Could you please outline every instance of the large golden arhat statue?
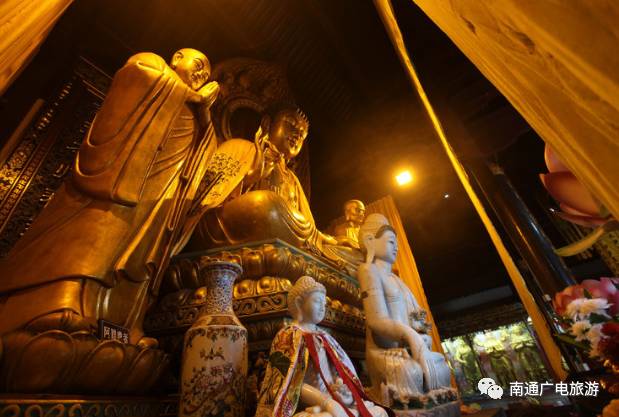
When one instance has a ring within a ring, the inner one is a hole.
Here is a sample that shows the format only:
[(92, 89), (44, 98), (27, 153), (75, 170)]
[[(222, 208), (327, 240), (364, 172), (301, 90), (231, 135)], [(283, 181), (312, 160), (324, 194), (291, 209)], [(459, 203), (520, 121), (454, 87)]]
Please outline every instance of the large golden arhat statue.
[(193, 199), (204, 176), (204, 168), (216, 146), (207, 111), (217, 96), (219, 88), (216, 82), (207, 83), (211, 69), (207, 57), (195, 49), (181, 49), (175, 53), (169, 66), (161, 57), (151, 53), (134, 54), (116, 74), (107, 96), (79, 150), (72, 174), (62, 185), (28, 231), (0, 264), (2, 301), (0, 305), (0, 334), (5, 335), (5, 356), (11, 353), (11, 338), (6, 333), (21, 331), (33, 337), (40, 337), (54, 331), (68, 335), (93, 335), (99, 330), (99, 338), (110, 338), (111, 330), (122, 342), (145, 347), (157, 345), (154, 339), (143, 338), (142, 324), (145, 312), (155, 298), (169, 258), (177, 252), (190, 231), (183, 228)]

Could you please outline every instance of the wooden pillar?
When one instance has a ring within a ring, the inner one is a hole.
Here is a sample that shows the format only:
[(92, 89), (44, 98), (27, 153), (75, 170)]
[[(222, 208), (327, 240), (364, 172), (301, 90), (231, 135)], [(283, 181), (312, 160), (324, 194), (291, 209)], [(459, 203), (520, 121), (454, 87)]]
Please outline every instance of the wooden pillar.
[(488, 165), (481, 161), (466, 163), (467, 168), (473, 175), (486, 200), (493, 210), (513, 244), (530, 269), (534, 282), (530, 283), (536, 286), (546, 300), (550, 300), (554, 294), (561, 291), (566, 287), (576, 283), (570, 271), (562, 260), (555, 252), (552, 244), (532, 214), (499, 165), (493, 163)]
[(434, 0), (412, 0), (442, 30), (482, 73), (511, 103), (543, 139), (557, 151), (563, 161), (585, 186), (619, 219), (619, 165), (616, 157), (619, 153), (619, 87), (619, 56), (616, 52), (619, 36), (616, 26), (619, 16), (619, 2), (574, 1), (556, 2), (528, 0), (473, 1), (469, 0), (438, 1)]
[[(570, 271), (559, 256), (554, 251), (552, 244), (518, 193), (500, 167), (496, 164), (487, 164), (481, 161), (467, 163), (468, 170), (474, 178), (486, 201), (495, 214), (513, 245), (526, 263), (530, 272), (522, 275), (546, 321), (556, 334), (561, 331), (555, 320), (551, 302), (553, 295), (568, 286), (576, 283)], [(579, 360), (575, 358), (572, 351), (560, 341), (556, 342), (571, 371), (578, 373), (584, 370)]]
[(3, 0), (0, 5), (0, 95), (4, 94), (7, 88), (36, 53), (56, 22), (73, 0)]

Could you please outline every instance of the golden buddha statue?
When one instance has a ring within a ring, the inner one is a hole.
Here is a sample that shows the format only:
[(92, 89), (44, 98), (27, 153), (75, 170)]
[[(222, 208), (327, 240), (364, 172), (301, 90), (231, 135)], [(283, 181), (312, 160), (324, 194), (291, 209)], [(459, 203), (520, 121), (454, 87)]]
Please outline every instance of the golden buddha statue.
[(216, 146), (208, 112), (220, 89), (215, 81), (207, 84), (211, 69), (207, 57), (195, 49), (181, 49), (174, 54), (169, 67), (161, 57), (151, 53), (133, 55), (115, 75), (107, 96), (78, 152), (72, 174), (63, 184), (26, 233), (0, 264), (0, 334), (23, 328), (36, 333), (55, 328), (67, 332), (94, 331), (100, 318), (130, 331), (129, 342), (135, 344), (143, 339), (142, 322), (147, 308), (157, 293), (162, 274), (171, 255), (177, 253), (191, 231), (182, 227), (205, 172), (206, 164)]
[(535, 341), (527, 329), (525, 323), (519, 323), (511, 326), (510, 332), (506, 335), (523, 369), (525, 376), (528, 381), (544, 381), (549, 378), (542, 361)]
[(484, 337), (475, 337), (474, 343), (483, 348), (488, 357), (491, 368), (496, 377), (497, 384), (502, 387), (508, 387), (509, 383), (517, 380), (516, 374), (514, 368), (503, 343), (494, 333), (491, 331), (484, 333)]
[(192, 250), (202, 250), (276, 238), (313, 253), (333, 259), (322, 250), (325, 245), (336, 245), (337, 241), (332, 237), (319, 231), (316, 227), (307, 198), (296, 175), (289, 167), (290, 161), (299, 154), (308, 132), (309, 122), (299, 109), (290, 104), (270, 109), (263, 118), (254, 142), (243, 139), (230, 139), (223, 143), (216, 153), (208, 170), (211, 176), (219, 178), (219, 182), (205, 196), (201, 202), (201, 207), (209, 208), (199, 221), (188, 247)]
[(461, 366), (463, 375), (466, 382), (465, 391), (474, 391), (477, 385), (477, 383), (482, 377), (480, 370), (475, 357), (475, 353), (467, 343), (459, 337), (455, 341), (455, 349), (454, 360), (458, 362)]
[(334, 229), (334, 235), (339, 245), (346, 246), (357, 249), (360, 249), (359, 238), (359, 230), (365, 218), (365, 214), (366, 210), (363, 201), (353, 199), (348, 201), (344, 205), (344, 222), (336, 225)]

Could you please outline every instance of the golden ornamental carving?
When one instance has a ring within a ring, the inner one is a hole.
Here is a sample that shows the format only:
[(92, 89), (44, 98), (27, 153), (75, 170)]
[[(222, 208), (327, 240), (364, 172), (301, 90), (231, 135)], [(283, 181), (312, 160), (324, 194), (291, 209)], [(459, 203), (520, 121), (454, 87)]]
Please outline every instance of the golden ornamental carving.
[(615, 276), (619, 275), (619, 232), (615, 231), (607, 234), (601, 238), (594, 246), (595, 250), (597, 251), (604, 262)]
[[(285, 102), (291, 102), (293, 98), (285, 73), (281, 67), (275, 64), (246, 58), (235, 58), (219, 63), (213, 71), (213, 79), (221, 84), (221, 94), (219, 100), (213, 105), (212, 112), (213, 121), (218, 137), (225, 140), (237, 137), (253, 139), (253, 135), (259, 126), (261, 116), (267, 109), (275, 104)], [(255, 115), (253, 119), (246, 120), (234, 116), (243, 112)]]
[(289, 279), (284, 278), (269, 277), (263, 277), (258, 280), (246, 279), (234, 285), (234, 298), (238, 299), (281, 292), (287, 291), (292, 285)]
[[(235, 285), (233, 307), (237, 316), (244, 322), (260, 320), (272, 315), (287, 316), (287, 292), (291, 285), (288, 279), (267, 277), (269, 283), (269, 292), (256, 291), (260, 283), (267, 280), (243, 280)], [(164, 296), (158, 306), (146, 316), (145, 327), (149, 334), (157, 334), (168, 329), (185, 328), (193, 324), (205, 302), (206, 288), (202, 287), (195, 290), (186, 289)], [(341, 328), (352, 333), (363, 334), (364, 324), (364, 317), (362, 312), (359, 308), (328, 298), (325, 325), (336, 328)]]
[[(241, 247), (217, 252), (210, 255), (219, 259), (240, 264), (243, 269), (242, 280), (259, 281), (259, 284), (250, 283), (236, 284), (235, 289), (235, 295), (244, 294), (252, 294), (262, 291), (266, 293), (272, 291), (272, 283), (279, 285), (291, 285), (299, 276), (308, 275), (314, 277), (319, 282), (326, 286), (329, 292), (333, 297), (351, 305), (361, 307), (360, 293), (357, 282), (351, 277), (325, 264), (297, 249), (282, 242), (276, 240), (271, 243), (259, 244), (253, 247)], [(199, 288), (198, 275), (199, 261), (194, 257), (179, 257), (173, 260), (166, 274), (166, 279), (162, 287), (163, 291), (172, 292), (185, 288)], [(288, 280), (288, 284), (278, 281), (271, 281), (271, 277), (284, 277)]]

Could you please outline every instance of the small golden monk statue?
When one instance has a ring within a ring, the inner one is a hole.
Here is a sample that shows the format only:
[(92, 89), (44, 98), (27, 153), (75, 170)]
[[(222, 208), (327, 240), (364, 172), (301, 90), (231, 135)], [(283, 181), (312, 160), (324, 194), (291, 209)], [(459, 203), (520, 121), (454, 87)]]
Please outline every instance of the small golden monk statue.
[(217, 96), (219, 88), (216, 82), (206, 83), (212, 70), (205, 54), (193, 49), (181, 49), (174, 54), (169, 67), (161, 57), (151, 53), (140, 53), (131, 57), (115, 75), (108, 94), (79, 150), (72, 174), (63, 184), (26, 233), (0, 264), (0, 335), (22, 327), (35, 332), (55, 329), (71, 332), (94, 329), (100, 319), (128, 329), (131, 343), (137, 343), (143, 338), (142, 321), (147, 308), (157, 292), (162, 275), (170, 256), (178, 252), (190, 231), (182, 227), (205, 171), (206, 163), (216, 146), (207, 111)]
[(332, 237), (319, 231), (312, 215), (308, 200), (298, 179), (289, 166), (290, 161), (299, 154), (308, 132), (309, 123), (306, 117), (295, 105), (282, 105), (269, 110), (262, 121), (254, 142), (243, 139), (231, 139), (222, 144), (213, 158), (208, 170), (211, 177), (218, 178), (216, 186), (207, 192), (201, 202), (202, 210), (207, 210), (199, 222), (189, 246), (193, 250), (227, 246), (269, 239), (278, 238), (300, 248), (304, 248), (318, 255), (324, 254), (323, 246), (327, 244), (336, 245), (337, 241)]
[(344, 205), (344, 222), (335, 226), (334, 231), (334, 236), (340, 246), (346, 246), (357, 249), (360, 249), (359, 240), (359, 230), (365, 218), (365, 214), (366, 210), (363, 201), (353, 199), (348, 201)]
[(299, 278), (288, 294), (288, 306), (294, 322), (277, 333), (272, 344), (266, 371), (259, 395), (256, 417), (292, 417), (300, 404), (307, 407), (305, 411), (296, 414), (297, 417), (387, 417), (386, 410), (370, 401), (367, 397), (348, 356), (335, 339), (317, 326), (324, 318), (326, 309), (326, 288), (307, 275)]

